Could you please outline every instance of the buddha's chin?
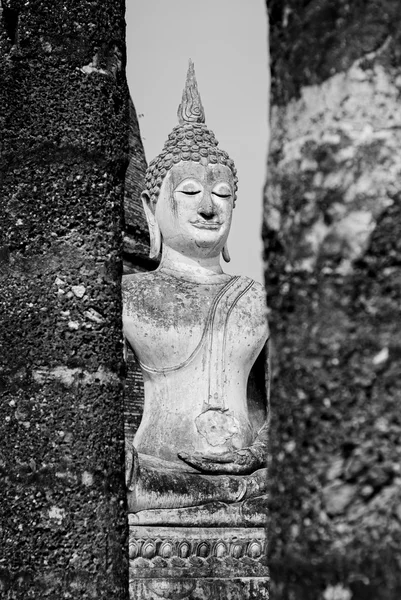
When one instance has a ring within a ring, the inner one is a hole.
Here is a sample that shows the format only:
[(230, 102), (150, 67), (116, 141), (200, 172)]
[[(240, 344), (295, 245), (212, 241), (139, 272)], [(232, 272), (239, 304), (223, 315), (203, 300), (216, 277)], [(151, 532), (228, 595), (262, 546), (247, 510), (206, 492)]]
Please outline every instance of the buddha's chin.
[(191, 236), (185, 238), (184, 236), (179, 239), (166, 240), (166, 245), (183, 255), (192, 258), (209, 258), (218, 257), (220, 254), (225, 242), (226, 236), (222, 236), (221, 233), (214, 230), (191, 231)]
[(216, 240), (205, 240), (204, 238), (202, 239), (195, 240), (195, 247), (199, 248), (208, 249), (208, 248), (212, 249), (216, 247), (216, 245), (219, 245), (219, 242), (216, 242)]
[(199, 248), (212, 250), (223, 245), (221, 232), (211, 229), (203, 229), (198, 231), (196, 235), (193, 236), (194, 245)]

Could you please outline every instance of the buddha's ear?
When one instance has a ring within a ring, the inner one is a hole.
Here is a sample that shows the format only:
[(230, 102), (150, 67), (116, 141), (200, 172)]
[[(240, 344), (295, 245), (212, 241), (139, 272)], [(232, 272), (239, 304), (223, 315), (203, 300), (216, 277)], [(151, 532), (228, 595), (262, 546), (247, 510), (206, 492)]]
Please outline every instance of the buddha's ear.
[(223, 260), (227, 263), (231, 261), (231, 259), (228, 248), (227, 243), (227, 241), (223, 247), (222, 252)]
[(150, 247), (149, 258), (157, 258), (160, 254), (162, 244), (160, 228), (155, 217), (155, 208), (153, 205), (148, 192), (144, 191), (141, 195), (143, 205), (145, 214), (147, 220), (150, 238)]

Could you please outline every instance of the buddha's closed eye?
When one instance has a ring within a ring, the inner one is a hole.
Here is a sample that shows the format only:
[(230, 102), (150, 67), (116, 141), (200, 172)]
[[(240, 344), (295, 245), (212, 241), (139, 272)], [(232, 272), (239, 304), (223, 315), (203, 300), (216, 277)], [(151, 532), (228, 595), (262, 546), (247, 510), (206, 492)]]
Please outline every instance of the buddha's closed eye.
[(231, 193), (221, 193), (213, 192), (214, 195), (220, 198), (227, 198), (231, 197)]

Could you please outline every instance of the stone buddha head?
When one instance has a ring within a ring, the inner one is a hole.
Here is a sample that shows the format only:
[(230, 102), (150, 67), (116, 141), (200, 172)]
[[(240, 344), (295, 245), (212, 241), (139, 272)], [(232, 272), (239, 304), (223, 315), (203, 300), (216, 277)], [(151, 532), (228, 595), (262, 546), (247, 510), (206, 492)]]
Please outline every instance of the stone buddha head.
[(142, 199), (149, 228), (151, 245), (150, 258), (158, 258), (163, 245), (193, 259), (217, 257), (221, 252), (226, 262), (230, 260), (226, 244), (231, 224), (232, 212), (235, 204), (237, 188), (237, 179), (235, 165), (226, 152), (218, 147), (218, 143), (213, 133), (205, 124), (205, 116), (196, 82), (193, 64), (190, 60), (186, 83), (181, 103), (178, 110), (179, 125), (170, 133), (162, 151), (149, 165), (145, 178), (146, 188), (142, 195)]

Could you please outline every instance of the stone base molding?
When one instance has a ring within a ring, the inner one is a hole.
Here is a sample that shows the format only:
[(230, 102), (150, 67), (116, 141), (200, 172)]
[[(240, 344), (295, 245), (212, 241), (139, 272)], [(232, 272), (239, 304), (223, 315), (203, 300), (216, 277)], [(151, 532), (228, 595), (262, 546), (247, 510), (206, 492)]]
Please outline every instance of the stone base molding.
[(130, 525), (130, 600), (160, 600), (185, 600), (269, 600), (269, 571), (267, 565), (266, 549), (267, 541), (265, 528), (191, 528), (135, 526)]

